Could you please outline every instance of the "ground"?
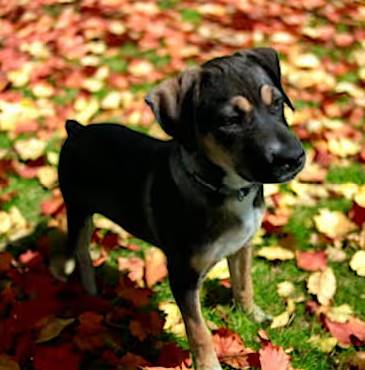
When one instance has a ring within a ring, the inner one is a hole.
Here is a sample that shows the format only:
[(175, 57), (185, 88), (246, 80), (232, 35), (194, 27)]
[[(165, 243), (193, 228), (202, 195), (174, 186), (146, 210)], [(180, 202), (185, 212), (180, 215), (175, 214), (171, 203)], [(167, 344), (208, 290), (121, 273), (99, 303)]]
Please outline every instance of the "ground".
[(143, 99), (147, 91), (161, 80), (189, 66), (248, 47), (272, 46), (280, 53), (284, 88), (296, 107), (296, 112), (286, 111), (291, 128), (304, 142), (308, 158), (305, 170), (290, 184), (267, 186), (265, 190), (267, 209), (262, 228), (256, 237), (253, 271), (257, 304), (274, 317), (273, 323), (257, 324), (233, 305), (226, 265), (221, 263), (209, 274), (202, 291), (204, 314), (213, 332), (218, 354), (224, 368), (299, 369), (365, 369), (365, 184), (364, 116), (365, 104), (365, 7), (360, 1), (290, 0), (284, 2), (223, 0), (210, 2), (169, 0), (152, 1), (102, 0), (34, 0), (18, 2), (1, 2), (0, 23), (0, 369), (48, 370), (83, 369), (190, 368), (192, 364), (181, 320), (169, 289), (163, 255), (156, 249), (134, 238), (100, 216), (96, 217), (91, 253), (98, 274), (99, 297), (89, 297), (83, 292), (74, 273), (67, 282), (55, 278), (65, 239), (65, 212), (57, 184), (57, 165), (59, 150), (65, 137), (64, 120), (71, 117), (85, 124), (104, 121), (119, 122), (153, 136), (167, 139)]

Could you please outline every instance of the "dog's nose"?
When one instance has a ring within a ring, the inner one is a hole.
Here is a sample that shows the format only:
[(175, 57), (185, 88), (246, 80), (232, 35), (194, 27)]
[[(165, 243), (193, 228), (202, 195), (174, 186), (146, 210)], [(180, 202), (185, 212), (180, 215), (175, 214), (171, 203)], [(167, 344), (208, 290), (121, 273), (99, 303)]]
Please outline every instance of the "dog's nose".
[(289, 170), (297, 168), (303, 161), (305, 157), (305, 152), (301, 147), (292, 149), (283, 147), (281, 150), (271, 152), (272, 158), (272, 165), (283, 168), (285, 170)]

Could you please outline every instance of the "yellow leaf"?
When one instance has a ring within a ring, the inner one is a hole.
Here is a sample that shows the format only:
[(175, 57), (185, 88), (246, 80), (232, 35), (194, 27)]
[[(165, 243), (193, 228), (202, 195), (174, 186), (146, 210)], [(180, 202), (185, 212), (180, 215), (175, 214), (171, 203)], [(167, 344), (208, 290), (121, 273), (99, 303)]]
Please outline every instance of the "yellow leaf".
[(363, 185), (358, 188), (358, 192), (356, 194), (354, 198), (355, 202), (360, 206), (365, 208), (365, 185)]
[(84, 97), (78, 97), (75, 102), (74, 107), (77, 112), (74, 118), (80, 122), (85, 124), (89, 122), (92, 117), (97, 113), (100, 107), (98, 100), (96, 98), (92, 97), (88, 99)]
[(18, 363), (13, 360), (8, 356), (5, 354), (1, 354), (0, 357), (0, 370), (20, 370)]
[(4, 211), (0, 211), (0, 235), (2, 234), (6, 234), (11, 228), (12, 224), (11, 219), (8, 213)]
[(317, 229), (322, 233), (331, 238), (335, 238), (342, 237), (352, 231), (356, 229), (356, 225), (351, 222), (342, 212), (336, 211), (331, 211), (327, 209), (320, 209), (319, 214), (314, 217), (314, 221)]
[(294, 259), (294, 253), (291, 251), (282, 247), (278, 246), (271, 246), (269, 247), (264, 247), (259, 250), (257, 254), (259, 256), (265, 258), (269, 260), (287, 260)]
[(335, 307), (331, 307), (327, 313), (327, 317), (331, 320), (336, 322), (343, 323), (347, 322), (349, 320), (353, 313), (352, 308), (347, 304), (343, 304)]
[(342, 138), (330, 138), (328, 141), (328, 150), (333, 154), (343, 158), (357, 154), (361, 151), (361, 145), (353, 140), (349, 139), (345, 137), (340, 137)]
[(228, 279), (230, 276), (229, 271), (228, 264), (226, 259), (224, 259), (220, 261), (208, 272), (207, 277), (209, 279)]
[(179, 336), (185, 336), (185, 330), (181, 314), (179, 309), (175, 302), (161, 302), (159, 305), (159, 309), (164, 312), (165, 316), (165, 320), (164, 329), (173, 333)]
[(365, 251), (361, 250), (362, 251), (357, 251), (352, 257), (350, 263), (350, 265), (351, 269), (355, 271), (359, 276), (364, 276), (365, 278)]
[(36, 343), (43, 343), (53, 339), (61, 333), (63, 329), (75, 321), (76, 320), (72, 318), (68, 319), (63, 319), (51, 316), (44, 319), (37, 323), (37, 326), (41, 328), (36, 339)]
[(283, 281), (277, 285), (277, 291), (279, 295), (280, 296), (286, 298), (293, 294), (294, 290), (294, 284), (291, 282), (287, 281)]
[(333, 337), (324, 338), (319, 336), (320, 335), (315, 335), (308, 339), (308, 343), (309, 343), (316, 349), (318, 349), (323, 352), (328, 353), (332, 351), (337, 344), (337, 339)]
[(288, 324), (290, 316), (288, 311), (284, 311), (284, 312), (274, 317), (270, 326), (272, 328), (277, 328), (286, 326)]
[(112, 91), (108, 93), (102, 101), (101, 103), (101, 107), (104, 109), (115, 109), (119, 108), (120, 105), (122, 100), (122, 96), (120, 92), (116, 91)]
[(300, 54), (296, 57), (294, 61), (293, 61), (295, 65), (296, 66), (300, 68), (306, 68), (311, 69), (320, 67), (321, 63), (319, 59), (315, 54), (307, 53), (305, 54)]
[(51, 166), (43, 166), (38, 170), (37, 175), (37, 177), (42, 185), (47, 188), (51, 188), (54, 187), (57, 182), (58, 176), (56, 168), (55, 168)]
[(46, 146), (46, 142), (36, 138), (29, 138), (31, 139), (22, 140), (18, 140), (14, 145), (15, 150), (17, 151), (19, 155), (22, 160), (33, 160), (37, 159), (42, 156), (45, 150)]
[(47, 98), (52, 96), (53, 94), (54, 96), (55, 91), (54, 87), (50, 84), (45, 82), (38, 82), (32, 87), (32, 91), (35, 96), (39, 98)]
[(312, 273), (308, 279), (307, 286), (309, 293), (317, 295), (318, 302), (327, 307), (334, 296), (336, 289), (336, 279), (332, 269), (328, 266), (324, 271), (316, 272)]

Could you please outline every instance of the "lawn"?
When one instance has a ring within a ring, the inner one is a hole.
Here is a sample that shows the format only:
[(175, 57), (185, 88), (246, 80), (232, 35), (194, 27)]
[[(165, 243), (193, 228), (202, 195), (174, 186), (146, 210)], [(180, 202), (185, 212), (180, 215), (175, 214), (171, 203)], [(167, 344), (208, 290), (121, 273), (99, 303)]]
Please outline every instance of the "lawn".
[(94, 217), (95, 229), (90, 252), (97, 272), (100, 295), (91, 298), (81, 289), (76, 273), (66, 281), (57, 280), (66, 233), (65, 211), (57, 182), (57, 166), (60, 147), (66, 136), (63, 124), (67, 118), (77, 119), (83, 124), (94, 122), (117, 122), (152, 136), (168, 140), (144, 100), (146, 93), (160, 81), (190, 66), (245, 48), (267, 46), (275, 48), (280, 54), (283, 85), (297, 110), (285, 112), (291, 128), (303, 142), (308, 156), (305, 170), (291, 183), (264, 187), (267, 209), (262, 227), (256, 236), (253, 268), (256, 302), (275, 319), (270, 323), (258, 324), (233, 304), (227, 267), (223, 260), (209, 273), (202, 290), (203, 312), (214, 337), (223, 368), (260, 368), (266, 370), (288, 370), (365, 369), (365, 5), (360, 1), (253, 1), (222, 0), (209, 2), (182, 0), (139, 1), (117, 0), (31, 0), (3, 2), (0, 9), (0, 370), (117, 369), (184, 369), (192, 367), (182, 322), (168, 285), (164, 257), (158, 250), (135, 238), (100, 215)]

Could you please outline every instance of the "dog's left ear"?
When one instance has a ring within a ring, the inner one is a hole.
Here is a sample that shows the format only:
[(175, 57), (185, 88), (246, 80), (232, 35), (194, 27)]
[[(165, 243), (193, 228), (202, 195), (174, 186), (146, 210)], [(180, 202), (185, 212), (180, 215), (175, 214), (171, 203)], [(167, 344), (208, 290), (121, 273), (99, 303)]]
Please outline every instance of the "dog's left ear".
[(269, 76), (272, 80), (275, 85), (283, 95), (285, 103), (294, 111), (294, 107), (290, 100), (284, 91), (281, 82), (281, 72), (279, 58), (277, 53), (274, 49), (270, 48), (253, 48), (255, 49), (244, 50), (237, 53), (241, 55), (246, 55), (249, 59), (253, 60), (257, 63), (267, 72)]
[(200, 79), (201, 71), (200, 67), (194, 67), (186, 70), (176, 77), (167, 80), (158, 85), (146, 96), (145, 101), (151, 108), (156, 118), (165, 132), (171, 136), (184, 141), (183, 137), (191, 130), (193, 115), (194, 106), (198, 93), (198, 87)]

